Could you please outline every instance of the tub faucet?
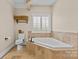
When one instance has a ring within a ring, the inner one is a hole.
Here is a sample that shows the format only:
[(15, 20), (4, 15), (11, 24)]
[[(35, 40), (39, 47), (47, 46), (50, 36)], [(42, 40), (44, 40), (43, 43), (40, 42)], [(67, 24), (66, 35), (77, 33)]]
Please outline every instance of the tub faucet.
[(32, 40), (32, 36), (30, 42), (34, 43), (34, 41)]
[(32, 36), (30, 41), (31, 43), (32, 41)]

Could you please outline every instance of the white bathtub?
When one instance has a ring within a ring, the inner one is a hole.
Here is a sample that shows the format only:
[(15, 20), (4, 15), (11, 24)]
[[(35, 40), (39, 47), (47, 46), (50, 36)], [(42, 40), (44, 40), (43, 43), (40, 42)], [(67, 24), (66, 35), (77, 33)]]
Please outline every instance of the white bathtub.
[(53, 38), (32, 38), (33, 44), (35, 44), (43, 47), (50, 48), (48, 47), (53, 48), (72, 48), (72, 45), (65, 43), (61, 41), (57, 40)]

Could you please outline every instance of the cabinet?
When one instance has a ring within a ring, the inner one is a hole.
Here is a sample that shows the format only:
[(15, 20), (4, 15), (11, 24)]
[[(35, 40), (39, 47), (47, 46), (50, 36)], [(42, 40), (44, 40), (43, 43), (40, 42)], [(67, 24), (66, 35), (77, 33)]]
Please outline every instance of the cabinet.
[(14, 16), (15, 21), (18, 23), (28, 23), (28, 16)]

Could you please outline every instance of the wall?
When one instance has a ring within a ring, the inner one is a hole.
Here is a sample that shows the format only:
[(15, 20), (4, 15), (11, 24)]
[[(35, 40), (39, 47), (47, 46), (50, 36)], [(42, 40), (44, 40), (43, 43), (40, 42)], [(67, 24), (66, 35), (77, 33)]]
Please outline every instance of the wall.
[(77, 0), (57, 0), (57, 2), (53, 7), (53, 31), (57, 31), (66, 32), (72, 32), (77, 33), (78, 32), (77, 29), (78, 25), (77, 27), (78, 22), (77, 24), (78, 20), (77, 19)]
[[(16, 24), (16, 32), (17, 32), (18, 29), (21, 29), (25, 31), (26, 34), (26, 36), (28, 36), (28, 31), (31, 31), (32, 30), (32, 27), (31, 26), (33, 26), (31, 24), (32, 21), (31, 21), (31, 17), (32, 15), (37, 15), (37, 14), (51, 14), (51, 10), (50, 7), (47, 6), (39, 6), (39, 7), (38, 6), (32, 6), (31, 11), (28, 11), (27, 9), (17, 9), (15, 10), (15, 15), (26, 15), (26, 16), (29, 16), (28, 24), (27, 23), (19, 23), (17, 24), (15, 23)], [(27, 39), (27, 37), (26, 38)], [(17, 33), (16, 33), (17, 34)]]
[[(10, 48), (14, 45), (14, 25), (13, 12), (12, 14), (13, 10), (11, 9), (13, 9), (11, 5), (9, 4), (7, 0), (0, 0), (0, 5), (1, 3), (0, 8), (0, 57), (2, 57), (8, 50)], [(9, 39), (7, 40), (3, 39), (6, 37)]]
[[(26, 16), (24, 15), (29, 16), (28, 23), (19, 23), (17, 24), (15, 20), (15, 26), (16, 36), (16, 40), (17, 38), (19, 28), (20, 29), (24, 31), (25, 33), (25, 39), (27, 39), (28, 34), (28, 30), (29, 32), (31, 30), (30, 21), (31, 23), (30, 16), (30, 12), (25, 9), (15, 9), (15, 11), (14, 15), (18, 16), (16, 15), (20, 16), (19, 15), (23, 16), (22, 15)], [(25, 40), (25, 41), (26, 41), (27, 40)]]
[(78, 26), (78, 22), (77, 24), (78, 21), (77, 16), (78, 18), (77, 11), (77, 0), (57, 0), (57, 2), (53, 7), (53, 12), (52, 10), (53, 14), (53, 27), (52, 25), (53, 30), (52, 28), (53, 33), (53, 37), (58, 39), (59, 40), (60, 40), (73, 45), (73, 47), (77, 48), (77, 43), (78, 37), (77, 36), (78, 28), (77, 30)]

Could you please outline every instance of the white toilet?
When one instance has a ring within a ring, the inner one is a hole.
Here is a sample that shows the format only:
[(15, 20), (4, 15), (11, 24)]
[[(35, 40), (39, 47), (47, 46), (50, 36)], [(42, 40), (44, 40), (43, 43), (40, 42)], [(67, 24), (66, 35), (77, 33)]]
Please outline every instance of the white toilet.
[(21, 50), (23, 46), (24, 42), (24, 33), (20, 33), (19, 35), (18, 33), (18, 37), (16, 41), (15, 40), (15, 44), (17, 45), (17, 50)]

